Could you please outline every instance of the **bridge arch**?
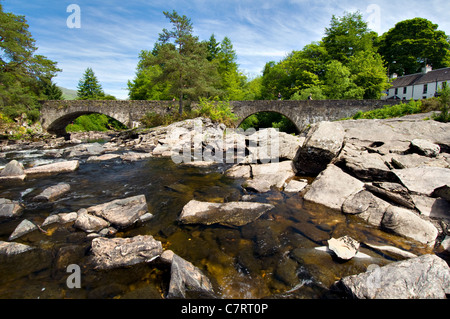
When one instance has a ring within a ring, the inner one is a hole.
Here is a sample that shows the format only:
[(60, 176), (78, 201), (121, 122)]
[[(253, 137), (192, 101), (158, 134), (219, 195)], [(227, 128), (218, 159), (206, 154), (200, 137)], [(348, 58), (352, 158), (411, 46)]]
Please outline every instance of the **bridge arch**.
[(65, 114), (58, 118), (48, 125), (47, 130), (48, 133), (57, 135), (58, 136), (62, 136), (66, 134), (66, 127), (70, 124), (74, 122), (75, 120), (81, 116), (85, 115), (96, 114), (102, 114), (107, 116), (121, 123), (122, 125), (127, 126), (126, 124), (115, 118), (107, 114), (106, 114), (99, 112), (76, 111), (71, 113)]
[(295, 129), (296, 133), (301, 133), (301, 128), (299, 128), (295, 122), (290, 118), (289, 119), (289, 115), (285, 114), (281, 111), (279, 110), (275, 111), (269, 110), (271, 111), (266, 111), (262, 110), (255, 113), (251, 114), (244, 118), (239, 118), (236, 122), (236, 127), (240, 127), (244, 122), (246, 120), (253, 115), (256, 115), (262, 113), (275, 113), (283, 116), (290, 121)]

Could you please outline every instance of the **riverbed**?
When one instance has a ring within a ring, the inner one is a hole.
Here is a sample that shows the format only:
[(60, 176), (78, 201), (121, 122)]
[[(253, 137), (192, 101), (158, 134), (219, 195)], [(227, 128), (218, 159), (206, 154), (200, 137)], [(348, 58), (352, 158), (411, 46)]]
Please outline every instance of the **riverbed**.
[[(119, 158), (95, 163), (86, 162), (87, 157), (77, 157), (81, 166), (74, 172), (48, 176), (30, 177), (23, 182), (12, 185), (0, 185), (0, 197), (22, 202), (26, 207), (21, 217), (0, 221), (0, 241), (6, 241), (17, 225), (25, 218), (40, 226), (50, 214), (75, 212), (83, 208), (141, 194), (146, 196), (149, 211), (154, 217), (150, 220), (119, 231), (115, 237), (130, 237), (138, 235), (151, 235), (162, 243), (164, 249), (169, 249), (196, 266), (212, 281), (216, 295), (221, 298), (300, 298), (304, 299), (339, 298), (338, 294), (330, 290), (331, 285), (342, 277), (363, 272), (371, 265), (382, 266), (397, 260), (372, 250), (362, 244), (360, 257), (342, 263), (325, 249), (327, 239), (348, 235), (361, 242), (395, 246), (414, 253), (425, 253), (428, 248), (413, 241), (384, 232), (350, 216), (303, 201), (301, 194), (283, 192), (276, 190), (261, 194), (246, 193), (241, 186), (243, 180), (230, 179), (223, 174), (229, 166), (221, 164), (208, 167), (193, 167), (175, 164), (170, 158), (151, 158), (127, 163)], [(90, 238), (70, 224), (63, 227), (55, 226), (23, 236), (15, 241), (44, 249), (48, 254), (36, 257), (43, 266), (37, 271), (28, 272), (31, 261), (27, 260), (1, 265), (0, 280), (0, 298), (80, 298), (165, 298), (171, 270), (148, 264), (106, 271), (89, 269)], [(229, 202), (242, 200), (243, 195), (249, 195), (247, 200), (272, 204), (276, 208), (252, 223), (241, 227), (183, 225), (176, 221), (182, 209), (191, 199), (212, 202)], [(5, 152), (0, 160), (0, 167), (15, 158), (27, 167), (66, 159), (52, 157), (54, 150), (33, 150)], [(30, 200), (44, 189), (61, 182), (71, 184), (70, 192), (52, 203), (42, 204), (35, 203)], [(69, 289), (66, 281), (69, 275), (65, 267), (68, 262), (79, 265), (82, 269), (81, 288)]]

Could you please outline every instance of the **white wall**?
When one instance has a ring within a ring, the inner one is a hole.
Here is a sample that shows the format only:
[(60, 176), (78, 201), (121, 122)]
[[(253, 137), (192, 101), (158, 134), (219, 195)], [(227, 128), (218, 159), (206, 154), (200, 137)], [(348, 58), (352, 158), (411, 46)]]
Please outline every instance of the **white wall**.
[[(398, 92), (399, 93), (395, 94), (395, 88), (389, 89), (389, 93), (387, 99), (392, 97), (397, 96), (401, 99), (409, 100), (412, 98), (415, 100), (434, 97), (437, 90), (442, 88), (442, 81), (437, 83), (437, 89), (436, 87), (436, 83), (427, 83), (427, 92), (428, 93), (424, 94), (424, 84), (417, 85), (413, 86), (408, 86), (405, 95), (404, 92), (404, 87), (398, 88)], [(446, 81), (448, 86), (450, 86), (450, 80)]]

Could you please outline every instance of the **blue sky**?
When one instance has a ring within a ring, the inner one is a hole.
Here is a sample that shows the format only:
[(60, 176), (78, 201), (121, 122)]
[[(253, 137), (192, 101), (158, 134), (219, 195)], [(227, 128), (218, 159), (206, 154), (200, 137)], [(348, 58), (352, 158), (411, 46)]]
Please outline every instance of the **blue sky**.
[[(323, 37), (325, 28), (329, 26), (332, 15), (341, 16), (346, 12), (360, 11), (369, 23), (371, 28), (381, 34), (387, 31), (400, 21), (416, 17), (426, 18), (439, 25), (439, 29), (450, 35), (450, 0), (368, 0), (313, 0), (192, 0), (188, 1), (176, 0), (129, 0), (125, 1), (111, 0), (0, 0), (5, 11), (26, 16), (32, 34), (39, 48), (38, 53), (58, 62), (58, 66), (64, 70), (54, 79), (58, 85), (71, 89), (75, 89), (86, 68), (92, 67), (107, 94), (111, 94), (121, 99), (128, 98), (127, 81), (134, 78), (139, 54), (142, 49), (151, 50), (163, 28), (171, 28), (170, 24), (161, 12), (175, 10), (181, 15), (185, 15), (190, 18), (194, 28), (194, 33), (202, 40), (207, 40), (213, 32), (219, 41), (228, 36), (231, 40), (237, 53), (240, 69), (246, 74), (252, 77), (260, 74), (266, 62), (280, 60), (294, 50), (300, 50), (306, 45)], [(67, 12), (67, 7), (72, 4), (78, 5), (81, 10), (81, 28), (71, 28), (67, 27), (67, 20), (72, 12)]]

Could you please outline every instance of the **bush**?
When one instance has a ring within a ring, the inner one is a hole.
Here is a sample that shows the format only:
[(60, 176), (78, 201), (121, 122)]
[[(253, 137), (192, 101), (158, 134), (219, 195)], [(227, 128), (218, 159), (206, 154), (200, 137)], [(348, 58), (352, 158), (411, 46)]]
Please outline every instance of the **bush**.
[(447, 123), (449, 120), (449, 116), (450, 96), (450, 87), (446, 86), (446, 87), (438, 92), (439, 94), (439, 98), (438, 98), (441, 109), (440, 108), (441, 113), (439, 115), (435, 115), (434, 114), (433, 119), (437, 121)]
[(422, 113), (422, 101), (416, 101), (412, 100), (406, 104), (402, 103), (397, 105), (389, 106), (385, 106), (381, 109), (377, 109), (366, 112), (360, 111), (353, 116), (352, 119), (383, 119), (399, 117), (406, 115), (413, 114)]
[(103, 114), (90, 114), (88, 115), (84, 115), (77, 118), (73, 123), (68, 125), (66, 129), (67, 132), (75, 132), (96, 131), (101, 131), (116, 130), (127, 129), (124, 125), (117, 121)]
[(210, 118), (214, 122), (222, 123), (228, 126), (232, 126), (238, 118), (235, 114), (232, 113), (232, 109), (229, 101), (221, 101), (217, 98), (211, 99), (200, 98), (199, 109), (193, 111), (193, 113), (198, 115), (198, 116)]

